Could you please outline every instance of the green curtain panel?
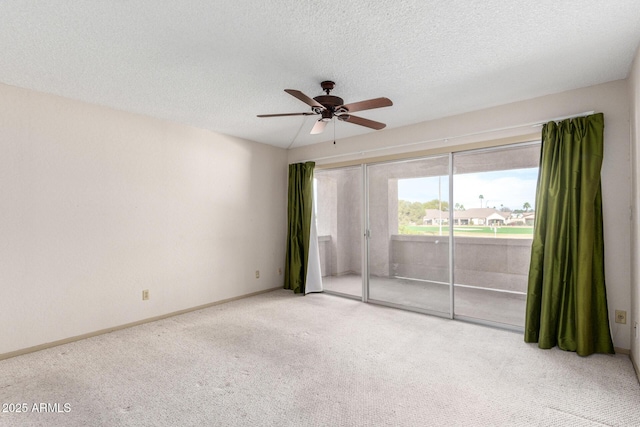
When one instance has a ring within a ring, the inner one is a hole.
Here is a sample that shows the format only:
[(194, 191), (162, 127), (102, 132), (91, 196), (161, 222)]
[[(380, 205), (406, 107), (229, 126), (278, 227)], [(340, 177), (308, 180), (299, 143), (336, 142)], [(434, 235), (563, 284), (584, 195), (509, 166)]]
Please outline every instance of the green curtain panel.
[(310, 231), (312, 214), (313, 196), (313, 177), (315, 162), (307, 162), (289, 165), (288, 196), (288, 230), (285, 267), (285, 279), (284, 288), (292, 290), (296, 293), (305, 293), (309, 248)]
[(614, 353), (609, 327), (604, 268), (604, 248), (600, 173), (603, 156), (603, 136), (604, 122), (603, 113), (551, 123), (543, 126), (540, 166), (536, 197), (534, 234), (529, 275), (525, 327), (525, 342), (538, 342), (540, 348), (557, 347), (586, 356), (593, 353)]

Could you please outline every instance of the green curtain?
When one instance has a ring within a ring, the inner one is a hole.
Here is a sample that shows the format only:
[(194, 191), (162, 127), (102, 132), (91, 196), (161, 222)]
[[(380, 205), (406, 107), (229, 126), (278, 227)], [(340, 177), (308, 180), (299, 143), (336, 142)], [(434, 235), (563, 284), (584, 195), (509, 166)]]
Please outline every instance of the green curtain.
[(296, 293), (305, 293), (311, 222), (312, 214), (314, 161), (289, 165), (288, 196), (288, 230), (285, 267), (285, 278), (284, 289), (291, 289)]
[(540, 348), (558, 347), (585, 356), (594, 353), (614, 353), (609, 326), (605, 284), (603, 227), (600, 173), (603, 155), (603, 136), (604, 122), (603, 113), (551, 123), (543, 126), (540, 165), (536, 197), (534, 233), (528, 284), (525, 331), (525, 342), (537, 342)]

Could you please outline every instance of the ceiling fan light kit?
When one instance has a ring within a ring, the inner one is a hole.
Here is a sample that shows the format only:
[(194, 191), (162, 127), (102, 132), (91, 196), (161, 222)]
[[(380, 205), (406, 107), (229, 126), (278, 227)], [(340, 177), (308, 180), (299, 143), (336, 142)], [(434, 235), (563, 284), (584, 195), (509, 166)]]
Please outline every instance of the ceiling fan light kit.
[(323, 132), (327, 123), (335, 117), (339, 120), (355, 124), (377, 130), (383, 129), (387, 124), (352, 115), (353, 112), (385, 107), (394, 105), (390, 99), (382, 97), (367, 100), (349, 104), (345, 104), (343, 99), (329, 93), (335, 88), (335, 83), (331, 81), (322, 81), (321, 86), (326, 95), (321, 95), (311, 98), (300, 91), (292, 89), (285, 89), (285, 91), (311, 107), (311, 111), (298, 113), (269, 114), (259, 115), (256, 117), (275, 117), (303, 115), (322, 115), (311, 130), (310, 134), (318, 134)]

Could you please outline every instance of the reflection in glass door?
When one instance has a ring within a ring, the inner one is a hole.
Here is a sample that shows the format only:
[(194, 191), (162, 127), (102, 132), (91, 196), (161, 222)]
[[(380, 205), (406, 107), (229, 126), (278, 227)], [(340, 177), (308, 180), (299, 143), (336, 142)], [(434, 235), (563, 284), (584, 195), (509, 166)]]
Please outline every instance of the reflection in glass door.
[(316, 169), (314, 173), (315, 178), (316, 206), (317, 225), (323, 287), (326, 292), (347, 296), (361, 298), (363, 289), (362, 280), (362, 196), (363, 192), (362, 167), (354, 167), (334, 169)]
[(442, 155), (416, 160), (376, 164), (367, 167), (368, 223), (368, 300), (375, 302), (450, 317), (451, 307), (449, 235), (449, 155)]

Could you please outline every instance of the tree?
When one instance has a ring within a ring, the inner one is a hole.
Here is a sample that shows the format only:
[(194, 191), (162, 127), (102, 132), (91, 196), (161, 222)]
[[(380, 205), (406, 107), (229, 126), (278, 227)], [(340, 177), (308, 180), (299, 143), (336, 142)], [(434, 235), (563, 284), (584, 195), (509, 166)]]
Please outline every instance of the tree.
[(403, 200), (398, 200), (398, 215), (399, 225), (422, 224), (425, 213), (425, 208), (423, 203), (417, 202), (411, 202)]
[(528, 202), (526, 202), (523, 204), (523, 208), (524, 212), (528, 212), (530, 210), (531, 206)]
[(448, 202), (435, 199), (427, 202), (411, 202), (403, 200), (398, 200), (398, 216), (399, 226), (404, 226), (414, 224), (423, 224), (423, 220), (426, 213), (426, 209), (440, 209), (446, 212), (449, 208)]
[(440, 209), (443, 211), (448, 211), (449, 207), (449, 205), (447, 201), (443, 201), (438, 199), (433, 199), (433, 200), (426, 202), (423, 204), (425, 209)]
[(483, 207), (482, 204), (484, 197), (482, 194), (480, 195), (479, 196), (481, 207), (481, 208)]

